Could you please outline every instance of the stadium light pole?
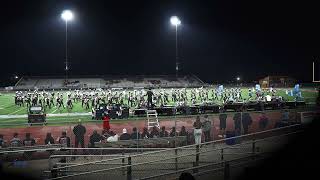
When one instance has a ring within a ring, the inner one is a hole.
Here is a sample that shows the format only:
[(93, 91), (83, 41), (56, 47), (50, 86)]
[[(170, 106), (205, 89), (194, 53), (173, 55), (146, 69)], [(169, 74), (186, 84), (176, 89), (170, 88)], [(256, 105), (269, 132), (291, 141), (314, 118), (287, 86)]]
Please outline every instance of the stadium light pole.
[(237, 85), (239, 86), (240, 79), (239, 75), (236, 79), (237, 81)]
[(176, 48), (175, 46), (176, 50), (176, 77), (178, 77), (179, 66), (178, 57), (178, 40), (177, 42), (178, 34), (178, 27), (181, 23), (180, 19), (176, 16), (172, 16), (170, 19), (171, 24), (175, 26), (176, 38), (175, 37), (176, 41), (175, 39), (176, 43)]
[(66, 55), (65, 60), (65, 64), (66, 78), (66, 82), (67, 84), (68, 74), (69, 67), (68, 64), (68, 43), (67, 39), (68, 37), (67, 33), (68, 27), (67, 29), (68, 23), (69, 20), (70, 22), (73, 18), (73, 14), (72, 11), (68, 10), (64, 10), (61, 15), (61, 17), (65, 22), (66, 26), (65, 27), (65, 49), (66, 47), (65, 54), (66, 52), (65, 57)]

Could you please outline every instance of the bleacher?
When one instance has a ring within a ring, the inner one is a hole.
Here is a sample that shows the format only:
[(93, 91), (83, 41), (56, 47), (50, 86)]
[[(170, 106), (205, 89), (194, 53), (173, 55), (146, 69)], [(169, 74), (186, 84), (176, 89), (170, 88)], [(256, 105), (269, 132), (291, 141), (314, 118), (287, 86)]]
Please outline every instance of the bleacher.
[(183, 87), (198, 87), (206, 85), (200, 79), (193, 75), (180, 76), (178, 77), (166, 75), (152, 76), (146, 76), (141, 75), (137, 76), (111, 76), (89, 77), (70, 77), (66, 83), (65, 77), (22, 77), (15, 86), (14, 89), (18, 90), (39, 89), (68, 89), (91, 88), (126, 88), (149, 87), (162, 87), (166, 88)]
[(22, 78), (16, 85), (15, 87), (18, 87), (20, 89), (33, 89), (36, 85), (36, 84), (38, 81), (38, 79), (30, 78)]

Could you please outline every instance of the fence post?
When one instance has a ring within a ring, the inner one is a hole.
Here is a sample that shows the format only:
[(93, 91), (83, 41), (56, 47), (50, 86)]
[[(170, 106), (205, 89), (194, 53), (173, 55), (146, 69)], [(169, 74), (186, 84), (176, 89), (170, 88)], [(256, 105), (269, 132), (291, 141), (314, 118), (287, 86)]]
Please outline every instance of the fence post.
[(132, 171), (131, 162), (131, 158), (129, 155), (128, 160), (128, 164), (129, 166), (127, 168), (127, 180), (131, 180), (132, 178)]
[(193, 171), (192, 169), (193, 173), (193, 174), (198, 173), (198, 169), (195, 167), (197, 167), (196, 162), (192, 162), (193, 164)]
[(224, 180), (229, 180), (230, 176), (230, 166), (228, 162), (225, 162), (224, 175)]
[[(199, 166), (199, 149), (200, 145), (198, 145), (200, 144), (196, 145), (196, 160), (195, 165), (198, 166)], [(198, 172), (198, 169), (196, 169), (196, 172)]]
[[(123, 155), (122, 162), (122, 166), (125, 166), (125, 163), (124, 152), (122, 152), (122, 157)], [(125, 175), (125, 169), (126, 168), (122, 167), (122, 175)]]
[[(72, 127), (72, 125), (70, 121), (69, 121), (68, 125), (69, 123), (69, 129), (68, 129), (70, 134), (69, 138), (70, 136), (70, 146), (71, 148), (74, 147), (73, 144), (72, 129), (71, 125)], [(74, 150), (70, 150), (70, 155), (74, 154), (73, 153), (72, 151)], [(68, 133), (67, 134), (68, 136)]]
[(176, 156), (175, 161), (175, 169), (177, 172), (178, 168), (178, 161), (177, 154), (178, 156), (178, 151), (179, 150), (175, 149), (175, 158)]
[(252, 159), (254, 160), (255, 159), (255, 155), (256, 145), (255, 139), (253, 139), (252, 148), (252, 156), (253, 154)]
[(221, 152), (221, 161), (225, 160), (224, 159), (224, 149), (222, 147)]
[(58, 166), (54, 165), (51, 169), (51, 178), (57, 178), (58, 176), (58, 170), (52, 168), (56, 168)]

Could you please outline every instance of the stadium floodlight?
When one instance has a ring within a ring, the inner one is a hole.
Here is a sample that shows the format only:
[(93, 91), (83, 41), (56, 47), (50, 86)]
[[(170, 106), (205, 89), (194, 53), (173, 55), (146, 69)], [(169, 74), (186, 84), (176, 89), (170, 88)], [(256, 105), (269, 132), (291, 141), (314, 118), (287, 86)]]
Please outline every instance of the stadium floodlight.
[(180, 19), (176, 16), (172, 16), (170, 19), (171, 24), (175, 26), (179, 26), (181, 23)]
[(177, 40), (178, 34), (177, 35), (178, 31), (178, 27), (181, 23), (180, 19), (176, 16), (172, 16), (170, 19), (171, 24), (175, 26), (176, 30), (176, 76), (177, 78), (179, 69), (178, 54), (178, 46), (177, 42), (178, 44)]
[(235, 78), (238, 80), (236, 81), (240, 81), (240, 77)]
[(73, 15), (72, 11), (68, 10), (64, 10), (61, 15), (61, 18), (66, 21), (69, 21), (73, 19)]
[(61, 18), (65, 21), (66, 25), (65, 27), (66, 33), (65, 38), (66, 36), (66, 42), (65, 40), (66, 44), (65, 46), (66, 50), (65, 64), (66, 78), (66, 82), (67, 84), (68, 74), (69, 67), (68, 64), (68, 58), (67, 39), (68, 35), (67, 37), (67, 31), (68, 21), (69, 21), (73, 20), (73, 16), (74, 18), (72, 11), (70, 10), (64, 10), (61, 15)]
[(16, 79), (20, 78), (16, 75), (13, 77)]

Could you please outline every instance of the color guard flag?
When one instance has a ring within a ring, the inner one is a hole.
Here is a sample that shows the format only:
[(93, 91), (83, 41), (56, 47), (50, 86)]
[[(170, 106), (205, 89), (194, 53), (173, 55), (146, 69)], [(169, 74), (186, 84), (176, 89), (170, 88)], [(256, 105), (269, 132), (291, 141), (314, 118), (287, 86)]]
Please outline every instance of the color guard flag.
[(219, 92), (223, 92), (223, 85), (219, 85), (218, 90)]
[(261, 91), (260, 85), (258, 84), (257, 83), (255, 87), (256, 91)]

